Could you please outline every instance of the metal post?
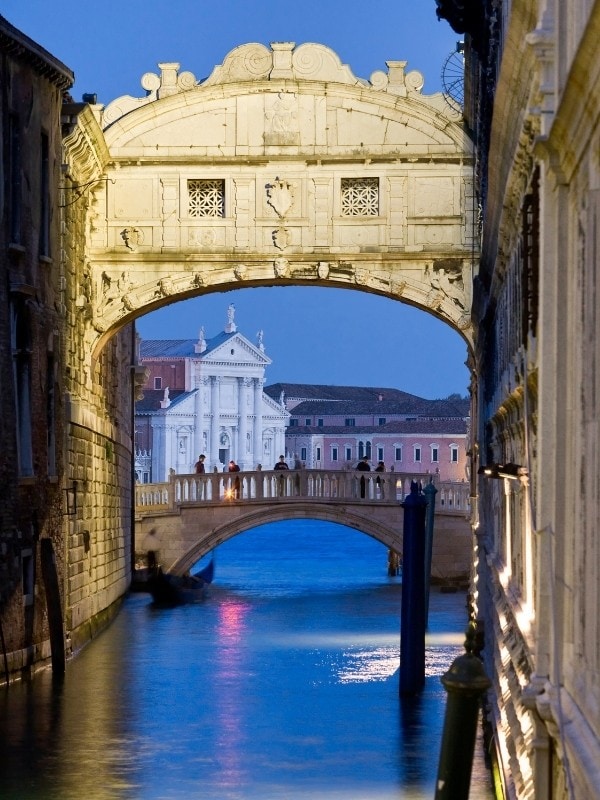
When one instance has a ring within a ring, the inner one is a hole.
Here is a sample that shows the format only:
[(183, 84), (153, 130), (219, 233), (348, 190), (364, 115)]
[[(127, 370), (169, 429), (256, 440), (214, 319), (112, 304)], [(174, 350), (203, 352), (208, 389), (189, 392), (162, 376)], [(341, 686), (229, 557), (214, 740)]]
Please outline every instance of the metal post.
[(425, 607), (424, 603), (425, 549), (425, 525), (426, 499), (420, 492), (417, 482), (411, 482), (411, 491), (402, 504), (404, 511), (403, 556), (401, 623), (400, 695), (414, 694), (422, 690), (425, 682)]
[(433, 476), (431, 476), (430, 481), (423, 490), (427, 502), (425, 532), (425, 625), (428, 626), (429, 601), (430, 597), (431, 569), (434, 528), (435, 500), (437, 490), (433, 483)]
[(477, 632), (475, 625), (471, 623), (466, 633), (465, 649), (467, 653), (456, 658), (449, 669), (441, 678), (448, 695), (436, 787), (435, 800), (468, 800), (481, 697), (492, 684), (486, 675), (481, 660), (474, 653)]

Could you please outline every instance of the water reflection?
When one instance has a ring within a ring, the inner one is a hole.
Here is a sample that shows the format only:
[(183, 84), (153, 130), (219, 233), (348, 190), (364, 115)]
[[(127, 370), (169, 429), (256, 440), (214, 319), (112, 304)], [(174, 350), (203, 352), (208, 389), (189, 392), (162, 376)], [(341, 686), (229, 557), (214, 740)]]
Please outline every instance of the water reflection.
[[(432, 621), (427, 636), (425, 691), (415, 700), (399, 700), (399, 631), (401, 584), (385, 575), (386, 553), (360, 533), (341, 541), (325, 537), (323, 524), (303, 544), (297, 535), (287, 548), (280, 538), (275, 550), (259, 534), (220, 553), (217, 583), (203, 604), (172, 609), (154, 609), (146, 595), (131, 596), (116, 621), (68, 666), (64, 684), (55, 684), (47, 672), (29, 684), (13, 685), (0, 698), (0, 797), (10, 800), (163, 800), (391, 800), (432, 797), (446, 700), (439, 678), (463, 647), (464, 597), (431, 594)], [(362, 569), (339, 572), (339, 559), (326, 556), (342, 550), (351, 564), (360, 564)], [(279, 557), (286, 551), (284, 572)]]

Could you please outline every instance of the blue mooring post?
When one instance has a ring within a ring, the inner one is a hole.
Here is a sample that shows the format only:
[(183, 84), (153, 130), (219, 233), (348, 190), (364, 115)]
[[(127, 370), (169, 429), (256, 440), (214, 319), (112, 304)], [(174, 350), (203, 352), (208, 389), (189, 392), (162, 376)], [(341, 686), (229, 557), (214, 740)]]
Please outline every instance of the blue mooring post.
[(427, 502), (425, 530), (425, 625), (428, 626), (428, 620), (431, 576), (432, 553), (434, 529), (435, 501), (437, 490), (433, 483), (433, 477), (431, 476), (430, 481), (425, 487), (423, 491)]
[(465, 647), (466, 653), (456, 658), (441, 680), (447, 692), (447, 702), (436, 786), (435, 800), (468, 800), (481, 697), (491, 685), (480, 658), (474, 654), (477, 634), (475, 624), (471, 622), (466, 634)]
[(416, 482), (411, 482), (411, 491), (402, 504), (404, 512), (402, 592), (401, 621), (400, 677), (400, 695), (415, 694), (422, 690), (425, 682), (425, 627), (426, 629), (424, 580), (425, 574), (425, 529), (426, 501)]

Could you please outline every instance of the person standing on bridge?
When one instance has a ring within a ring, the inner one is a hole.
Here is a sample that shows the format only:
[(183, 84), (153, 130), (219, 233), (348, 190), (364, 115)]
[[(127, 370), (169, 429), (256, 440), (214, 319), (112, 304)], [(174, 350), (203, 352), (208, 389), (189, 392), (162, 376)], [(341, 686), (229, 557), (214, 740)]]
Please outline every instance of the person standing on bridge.
[[(370, 471), (370, 466), (368, 462), (369, 461), (368, 456), (364, 455), (360, 460), (356, 468), (358, 471), (365, 472)], [(365, 498), (366, 494), (366, 479), (364, 475), (360, 478), (360, 494), (361, 498)]]
[(201, 474), (205, 473), (205, 467), (204, 463), (205, 459), (205, 455), (201, 454), (198, 459), (198, 460), (195, 465), (195, 473), (197, 474)]
[[(233, 491), (235, 500), (240, 499), (241, 487), (241, 483), (240, 478), (237, 474), (233, 483)], [(240, 472), (240, 467), (234, 460), (230, 460), (228, 467), (228, 471), (231, 473)]]
[[(384, 479), (379, 476), (376, 479), (376, 484), (380, 491), (380, 495), (381, 499), (384, 499)], [(380, 473), (385, 472), (385, 465), (383, 461), (379, 461), (377, 466), (374, 471)]]
[[(279, 460), (274, 466), (274, 470), (289, 470), (288, 465), (285, 460), (284, 455), (280, 455)], [(279, 495), (280, 497), (284, 496), (285, 490), (285, 479), (282, 474), (278, 479), (278, 483)]]

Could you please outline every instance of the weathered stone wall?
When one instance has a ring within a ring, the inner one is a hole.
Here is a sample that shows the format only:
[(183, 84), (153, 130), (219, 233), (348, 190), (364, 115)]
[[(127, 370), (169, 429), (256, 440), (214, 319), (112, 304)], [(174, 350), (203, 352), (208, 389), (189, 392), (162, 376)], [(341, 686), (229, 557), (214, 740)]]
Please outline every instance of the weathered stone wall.
[[(480, 57), (491, 57), (480, 72), (488, 99), (495, 88), (493, 116), (478, 122), (490, 131), (489, 165), (479, 284), (475, 297), (480, 464), (513, 462), (526, 468), (517, 481), (480, 479), (479, 576), (477, 607), (485, 630), (484, 663), (493, 683), (488, 708), (506, 797), (512, 800), (551, 800), (597, 796), (600, 783), (600, 662), (598, 509), (600, 504), (599, 355), (598, 231), (600, 224), (600, 172), (597, 155), (600, 142), (600, 62), (597, 49), (600, 7), (580, 0), (565, 5), (558, 2), (532, 3), (516, 0), (507, 7), (501, 28), (495, 8), (488, 4), (490, 42), (474, 42)], [(494, 88), (484, 82), (498, 78)]]
[[(62, 477), (63, 469), (62, 374), (60, 368), (62, 321), (60, 313), (60, 254), (58, 205), (61, 156), (60, 112), (64, 93), (74, 78), (68, 69), (5, 21), (0, 19), (0, 120), (2, 132), (0, 143), (2, 186), (0, 193), (0, 381), (0, 617), (2, 640), (0, 659), (0, 684), (36, 669), (51, 655), (49, 617), (61, 622), (61, 596), (60, 587), (48, 609), (46, 584), (42, 576), (41, 550), (55, 554), (50, 566), (55, 584), (61, 587), (65, 569)], [(65, 659), (59, 630), (55, 654), (58, 662)]]
[(77, 489), (77, 509), (68, 521), (66, 594), (66, 626), (70, 650), (77, 651), (111, 618), (128, 586), (131, 574), (132, 396), (132, 370), (135, 347), (131, 325), (114, 335), (105, 345), (97, 359), (92, 360), (89, 339), (90, 317), (86, 312), (89, 283), (85, 254), (90, 199), (95, 185), (102, 182), (103, 151), (93, 139), (95, 121), (88, 107), (70, 106), (64, 108), (66, 164), (63, 221), (63, 245), (66, 289), (67, 293), (65, 352), (66, 446), (68, 483), (75, 482)]

